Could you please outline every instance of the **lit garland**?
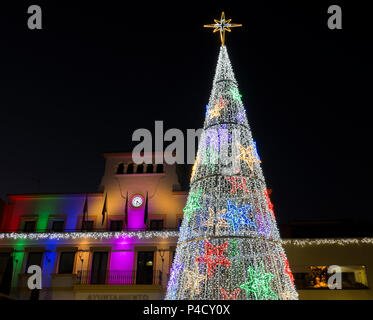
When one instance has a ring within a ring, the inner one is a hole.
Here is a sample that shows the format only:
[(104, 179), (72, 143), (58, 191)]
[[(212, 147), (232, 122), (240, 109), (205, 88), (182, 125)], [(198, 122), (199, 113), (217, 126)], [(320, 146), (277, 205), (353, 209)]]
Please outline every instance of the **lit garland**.
[(20, 239), (31, 240), (68, 240), (83, 239), (106, 240), (118, 239), (135, 238), (139, 239), (168, 238), (176, 238), (180, 235), (178, 231), (123, 231), (121, 232), (51, 232), (41, 233), (43, 232), (31, 233), (14, 232), (6, 233), (0, 233), (0, 239), (5, 239), (16, 240)]
[[(120, 232), (44, 232), (33, 233), (11, 232), (0, 233), (0, 240), (16, 240), (20, 239), (29, 240), (68, 240), (83, 239), (106, 240), (110, 240), (130, 238), (145, 239), (153, 239), (160, 238), (164, 239), (171, 238), (178, 238), (180, 235), (179, 231), (124, 231)], [(306, 239), (282, 239), (281, 243), (285, 246), (302, 247), (322, 246), (327, 245), (338, 246), (361, 245), (373, 245), (373, 238), (365, 237), (363, 238), (340, 238)], [(232, 242), (236, 242), (235, 238)]]
[(355, 245), (373, 245), (373, 238), (363, 237), (365, 238), (336, 238), (326, 239), (328, 238), (322, 239), (285, 239), (282, 241), (283, 245), (288, 246), (298, 246), (302, 247), (309, 246), (316, 246), (331, 245), (335, 246), (336, 245), (340, 246)]

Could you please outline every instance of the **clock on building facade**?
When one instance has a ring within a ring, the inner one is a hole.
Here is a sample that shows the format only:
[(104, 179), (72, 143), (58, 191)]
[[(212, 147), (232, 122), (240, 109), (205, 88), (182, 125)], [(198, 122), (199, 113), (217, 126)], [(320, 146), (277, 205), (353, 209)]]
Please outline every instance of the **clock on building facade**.
[(135, 208), (138, 208), (142, 206), (144, 202), (144, 199), (142, 195), (137, 194), (135, 195), (131, 198), (131, 206)]

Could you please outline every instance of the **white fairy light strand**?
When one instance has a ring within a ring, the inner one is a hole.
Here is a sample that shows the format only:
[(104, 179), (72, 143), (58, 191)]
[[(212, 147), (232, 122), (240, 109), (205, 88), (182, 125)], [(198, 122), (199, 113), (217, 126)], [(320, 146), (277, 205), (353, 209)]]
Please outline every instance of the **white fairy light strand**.
[(311, 246), (309, 247), (315, 246), (332, 245), (334, 246), (339, 245), (337, 246), (360, 245), (373, 245), (373, 238), (367, 237), (363, 237), (365, 238), (334, 238), (312, 239), (283, 239), (282, 243), (286, 246), (293, 246), (298, 247), (298, 246), (302, 247)]
[(161, 238), (163, 239), (172, 238), (176, 238), (180, 235), (178, 231), (133, 231), (127, 232), (123, 231), (121, 232), (70, 232), (32, 233), (13, 232), (9, 233), (0, 233), (0, 239), (11, 239), (18, 240), (16, 239), (37, 240), (67, 240), (84, 239), (107, 240), (124, 239), (128, 238), (147, 239)]
[[(23, 239), (28, 240), (63, 240), (86, 239), (92, 239), (99, 240), (97, 239), (110, 240), (130, 238), (145, 239), (152, 239), (161, 238), (165, 239), (170, 238), (179, 238), (179, 231), (133, 231), (131, 232), (66, 232), (62, 233), (58, 232), (44, 233), (28, 233), (20, 232), (0, 233), (0, 239), (4, 240), (8, 239), (13, 240)], [(282, 239), (281, 243), (285, 246), (291, 246), (298, 247), (332, 245), (336, 246), (361, 245), (373, 245), (373, 238), (367, 237), (362, 238), (337, 238), (293, 239)], [(215, 231), (219, 233), (219, 228)], [(217, 225), (219, 227), (219, 219)]]

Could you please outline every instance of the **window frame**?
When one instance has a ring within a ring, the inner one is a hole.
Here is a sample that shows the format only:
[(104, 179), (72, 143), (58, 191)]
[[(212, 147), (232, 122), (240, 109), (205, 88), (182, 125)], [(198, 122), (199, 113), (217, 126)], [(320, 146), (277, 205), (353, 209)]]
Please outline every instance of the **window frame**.
[[(60, 274), (73, 274), (74, 272), (75, 263), (76, 257), (76, 251), (75, 251), (69, 250), (71, 251), (61, 251), (59, 254), (58, 271), (57, 273)], [(65, 254), (73, 254), (72, 260), (71, 263), (71, 272), (61, 272), (61, 263)]]
[[(27, 233), (31, 233), (36, 232), (37, 221), (34, 219), (26, 219), (22, 221), (22, 232)], [(34, 227), (32, 231), (27, 231), (26, 229), (26, 225), (29, 223), (33, 223), (34, 225)]]

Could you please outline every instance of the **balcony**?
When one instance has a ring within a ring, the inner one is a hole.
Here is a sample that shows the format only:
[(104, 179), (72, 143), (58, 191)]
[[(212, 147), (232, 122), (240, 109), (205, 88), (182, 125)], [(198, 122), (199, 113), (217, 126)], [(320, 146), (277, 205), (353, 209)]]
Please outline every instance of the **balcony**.
[(128, 271), (124, 270), (116, 271), (109, 271), (97, 274), (92, 274), (92, 271), (87, 270), (79, 271), (75, 278), (75, 283), (73, 289), (74, 295), (74, 299), (79, 300), (134, 300), (163, 299), (164, 297), (168, 279), (168, 276), (160, 271), (156, 271), (148, 273), (137, 274), (136, 271)]
[(164, 287), (167, 283), (167, 277), (159, 270), (151, 272), (141, 272), (122, 270), (118, 270), (96, 273), (89, 270), (82, 270), (77, 273), (75, 280), (75, 285), (158, 285)]

